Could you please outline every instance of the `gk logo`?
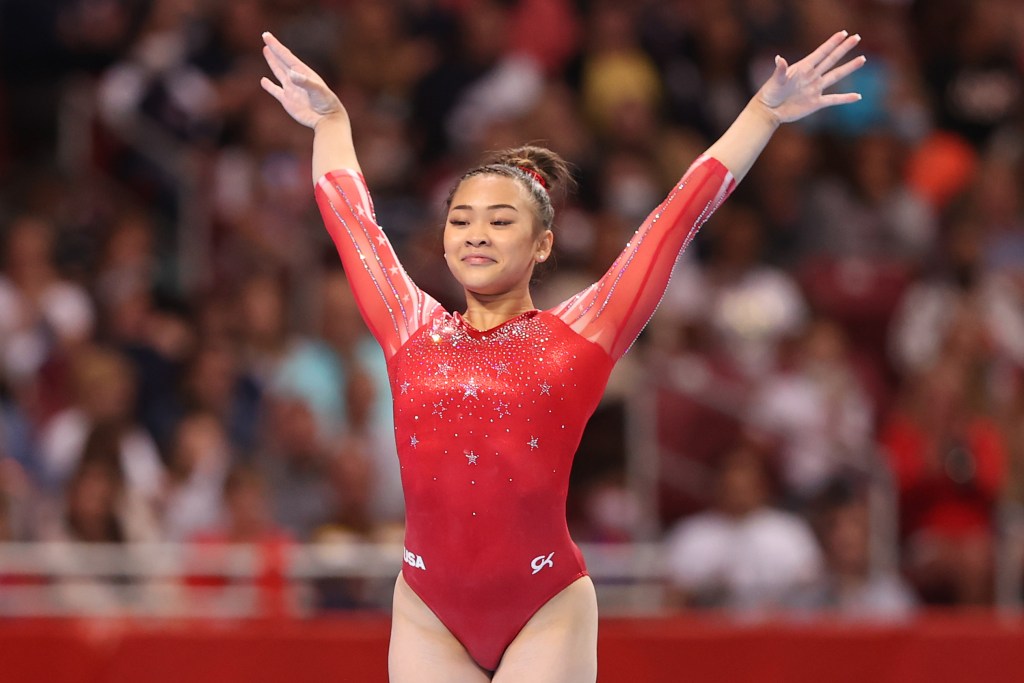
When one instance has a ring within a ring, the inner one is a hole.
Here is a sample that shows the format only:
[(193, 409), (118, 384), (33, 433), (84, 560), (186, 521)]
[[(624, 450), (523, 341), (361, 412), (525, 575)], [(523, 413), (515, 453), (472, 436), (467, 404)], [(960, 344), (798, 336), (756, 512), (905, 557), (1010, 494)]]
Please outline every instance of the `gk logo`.
[(546, 556), (541, 555), (533, 559), (531, 563), (532, 571), (533, 576), (546, 567), (553, 567), (554, 565), (552, 559), (554, 552), (552, 552)]

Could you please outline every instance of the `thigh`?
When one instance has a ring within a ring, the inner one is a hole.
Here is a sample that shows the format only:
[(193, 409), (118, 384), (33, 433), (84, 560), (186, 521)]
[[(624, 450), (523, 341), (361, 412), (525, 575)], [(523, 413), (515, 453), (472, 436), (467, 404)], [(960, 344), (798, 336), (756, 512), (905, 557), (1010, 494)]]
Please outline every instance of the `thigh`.
[(595, 683), (597, 673), (597, 606), (595, 589), (589, 577), (583, 577), (569, 586), (542, 607), (530, 620), (509, 646), (493, 679), (494, 683), (513, 683), (524, 681), (535, 683)]
[(397, 683), (487, 683), (491, 677), (474, 662), (461, 644), (428, 607), (399, 576), (395, 589), (391, 635), (389, 649), (389, 682)]

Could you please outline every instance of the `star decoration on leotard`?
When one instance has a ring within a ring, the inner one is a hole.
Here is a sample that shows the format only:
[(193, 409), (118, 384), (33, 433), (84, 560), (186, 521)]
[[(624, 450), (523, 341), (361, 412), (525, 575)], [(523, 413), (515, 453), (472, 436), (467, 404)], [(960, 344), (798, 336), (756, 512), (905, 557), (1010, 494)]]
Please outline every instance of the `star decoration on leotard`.
[(443, 362), (438, 364), (437, 373), (447, 379), (448, 377), (448, 373), (452, 370), (452, 366), (448, 362)]
[(465, 454), (467, 458), (467, 464), (472, 465), (476, 465), (479, 455), (472, 451)]
[(407, 394), (408, 390), (411, 385), (408, 381), (404, 381), (398, 386), (400, 386), (401, 394), (403, 395)]
[(364, 207), (360, 204), (356, 204), (355, 211), (357, 215), (363, 218), (368, 218), (368, 214)]
[(419, 442), (415, 434), (413, 434), (410, 439), (410, 445), (414, 448), (416, 448)]
[(497, 405), (495, 409), (498, 414), (499, 419), (503, 417), (511, 414), (508, 403), (499, 400)]
[(499, 377), (503, 374), (511, 374), (508, 365), (505, 361), (500, 361), (494, 365), (495, 372)]
[(382, 233), (377, 236), (378, 245), (381, 246), (387, 244), (387, 237)]
[(464, 398), (472, 397), (474, 398), (478, 398), (477, 392), (479, 391), (480, 387), (476, 384), (474, 379), (470, 378), (468, 382), (462, 384), (461, 386), (464, 391)]
[(540, 387), (540, 391), (541, 395), (550, 395), (551, 385), (547, 384), (546, 381), (542, 381)]
[(444, 401), (440, 401), (432, 404), (434, 409), (431, 414), (443, 418), (445, 410)]
[(539, 448), (538, 442), (540, 441), (538, 437), (531, 436), (530, 441), (529, 439), (528, 444), (531, 449), (535, 449)]
[(393, 276), (397, 276), (400, 274), (401, 270), (398, 266), (393, 266), (388, 269), (389, 274)]

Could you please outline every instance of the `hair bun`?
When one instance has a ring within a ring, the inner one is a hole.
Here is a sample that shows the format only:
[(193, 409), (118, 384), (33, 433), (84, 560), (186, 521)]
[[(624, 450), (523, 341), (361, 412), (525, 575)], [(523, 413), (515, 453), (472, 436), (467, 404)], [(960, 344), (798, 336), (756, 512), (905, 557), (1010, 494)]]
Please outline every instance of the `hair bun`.
[(517, 167), (536, 177), (542, 186), (550, 191), (556, 188), (564, 188), (572, 184), (572, 176), (567, 163), (562, 157), (552, 150), (543, 147), (532, 145), (518, 147), (497, 152), (490, 161), (491, 163)]

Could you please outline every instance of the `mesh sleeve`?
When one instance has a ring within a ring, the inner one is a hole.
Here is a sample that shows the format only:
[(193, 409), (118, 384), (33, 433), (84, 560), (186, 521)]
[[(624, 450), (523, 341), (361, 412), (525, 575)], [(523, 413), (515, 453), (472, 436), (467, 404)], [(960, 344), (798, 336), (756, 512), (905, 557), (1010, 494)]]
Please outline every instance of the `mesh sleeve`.
[(363, 318), (383, 350), (389, 360), (413, 333), (423, 326), (440, 307), (439, 303), (416, 286), (402, 267), (390, 242), (376, 221), (373, 205), (363, 177), (355, 171), (346, 169), (329, 172), (321, 177), (315, 187), (316, 200), (325, 224), (339, 254)]
[(736, 183), (730, 172), (717, 159), (704, 155), (697, 159), (667, 197), (647, 218), (606, 273), (596, 283), (550, 310), (582, 336), (599, 345), (614, 358), (619, 358), (627, 351), (650, 319), (666, 290), (675, 262), (702, 225), (735, 188)]

